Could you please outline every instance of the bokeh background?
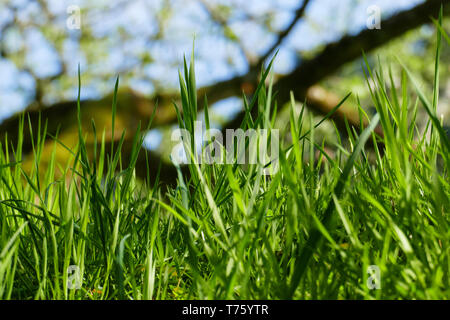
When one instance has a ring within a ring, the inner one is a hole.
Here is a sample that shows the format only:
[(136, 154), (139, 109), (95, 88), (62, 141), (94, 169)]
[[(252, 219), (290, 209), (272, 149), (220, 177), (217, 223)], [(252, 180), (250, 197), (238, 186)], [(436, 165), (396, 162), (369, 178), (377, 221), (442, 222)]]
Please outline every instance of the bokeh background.
[[(127, 137), (132, 137), (139, 121), (146, 123), (158, 99), (159, 104), (153, 128), (147, 132), (144, 146), (150, 153), (151, 168), (162, 160), (167, 178), (171, 178), (168, 155), (171, 149), (170, 133), (177, 127), (172, 102), (177, 99), (178, 71), (182, 69), (184, 55), (189, 59), (194, 42), (197, 83), (201, 102), (205, 92), (210, 102), (212, 125), (217, 128), (233, 127), (242, 112), (241, 92), (251, 96), (261, 67), (279, 50), (273, 69), (274, 83), (279, 83), (277, 90), (293, 90), (299, 102), (310, 102), (308, 111), (318, 118), (348, 93), (353, 92), (337, 121), (341, 121), (346, 113), (352, 124), (358, 97), (369, 114), (373, 111), (364, 77), (362, 51), (367, 51), (369, 62), (375, 67), (379, 62), (392, 69), (395, 84), (399, 86), (401, 76), (397, 57), (414, 72), (426, 91), (430, 92), (433, 80), (436, 31), (430, 17), (437, 17), (437, 10), (417, 10), (422, 5), (438, 8), (437, 3), (448, 1), (390, 0), (135, 0), (82, 1), (68, 0), (1, 0), (0, 5), (0, 131), (4, 140), (7, 135), (13, 140), (16, 134), (18, 114), (25, 109), (35, 116), (39, 113), (48, 118), (49, 132), (57, 133), (63, 141), (75, 143), (75, 105), (78, 87), (77, 70), (81, 68), (83, 111), (88, 128), (90, 118), (94, 118), (100, 129), (103, 124), (108, 137), (112, 94), (117, 75), (120, 80), (117, 132), (127, 128)], [(437, 111), (446, 121), (449, 112), (450, 84), (448, 77), (450, 65), (449, 51), (444, 47), (441, 60), (441, 97)], [(376, 5), (381, 11), (381, 29), (368, 30), (367, 24), (370, 14), (367, 9)], [(333, 126), (327, 123), (317, 137), (331, 145), (335, 138)], [(288, 101), (280, 91), (279, 112), (276, 125), (282, 128), (287, 124), (283, 105)], [(80, 21), (79, 29), (68, 27), (76, 18)], [(339, 50), (326, 55), (333, 43)], [(59, 150), (60, 158), (64, 160), (64, 150)], [(449, 30), (446, 18), (443, 25)], [(302, 69), (306, 63), (311, 67)]]

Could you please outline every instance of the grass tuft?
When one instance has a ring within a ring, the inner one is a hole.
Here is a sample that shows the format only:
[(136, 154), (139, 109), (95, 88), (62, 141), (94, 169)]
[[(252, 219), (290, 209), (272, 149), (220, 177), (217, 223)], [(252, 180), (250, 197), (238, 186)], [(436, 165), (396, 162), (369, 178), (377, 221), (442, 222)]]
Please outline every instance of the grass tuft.
[[(330, 156), (325, 149), (325, 141), (317, 141), (315, 130), (335, 112), (349, 96), (345, 97), (332, 111), (316, 124), (302, 111), (296, 116), (295, 101), (291, 101), (290, 124), (285, 128), (292, 140), (282, 140), (280, 145), (279, 170), (270, 176), (263, 174), (271, 165), (205, 164), (198, 161), (194, 133), (185, 150), (191, 160), (186, 175), (177, 164), (178, 182), (176, 187), (163, 187), (157, 181), (142, 181), (136, 178), (134, 167), (143, 141), (143, 134), (138, 132), (134, 137), (129, 166), (122, 167), (122, 146), (125, 135), (105, 151), (105, 132), (97, 136), (96, 125), (91, 123), (95, 139), (94, 156), (89, 156), (86, 149), (86, 132), (81, 131), (81, 76), (78, 90), (79, 134), (77, 147), (69, 150), (72, 156), (68, 163), (56, 163), (54, 149), (48, 172), (40, 176), (39, 164), (46, 133), (45, 124), (29, 129), (33, 137), (34, 167), (29, 171), (22, 167), (22, 144), (26, 117), (22, 118), (18, 126), (19, 138), (14, 148), (9, 149), (7, 141), (0, 145), (0, 299), (384, 299), (450, 299), (449, 141), (437, 116), (441, 36), (448, 40), (441, 27), (441, 19), (437, 22), (438, 36), (433, 97), (426, 97), (409, 70), (404, 65), (400, 90), (394, 87), (392, 72), (380, 64), (375, 70), (366, 65), (368, 87), (377, 113), (369, 120), (358, 100), (357, 105), (362, 123), (370, 124), (361, 132), (347, 126), (348, 140), (337, 142), (335, 156)], [(240, 129), (267, 129), (271, 137), (277, 108), (270, 75), (273, 59), (263, 73), (251, 101), (243, 97), (246, 114)], [(193, 52), (190, 65), (184, 59), (184, 71), (179, 73), (181, 106), (175, 105), (180, 127), (193, 133), (198, 111)], [(420, 135), (416, 124), (417, 110), (422, 105), (429, 118), (427, 126), (430, 136)], [(372, 265), (380, 269), (379, 290), (367, 285), (373, 280), (368, 271)], [(112, 133), (113, 137), (118, 78), (113, 101)], [(55, 179), (54, 171), (58, 166), (68, 179)], [(205, 96), (205, 122), (210, 127), (207, 101)], [(383, 137), (373, 131), (379, 122), (382, 128)], [(417, 98), (408, 94), (410, 87), (417, 93)], [(81, 287), (72, 288), (78, 278)], [(62, 144), (55, 135), (54, 144)]]

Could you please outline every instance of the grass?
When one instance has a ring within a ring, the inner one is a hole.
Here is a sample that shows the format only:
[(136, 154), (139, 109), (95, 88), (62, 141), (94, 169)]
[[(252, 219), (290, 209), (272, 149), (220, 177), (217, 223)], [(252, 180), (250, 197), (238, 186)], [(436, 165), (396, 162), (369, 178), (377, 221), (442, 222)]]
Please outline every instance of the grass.
[[(297, 115), (292, 100), (290, 122), (287, 130), (295, 143), (283, 142), (280, 147), (279, 170), (271, 176), (263, 175), (263, 169), (272, 165), (188, 164), (189, 175), (179, 169), (177, 187), (162, 186), (158, 180), (143, 182), (136, 178), (133, 167), (142, 143), (142, 133), (135, 136), (130, 165), (124, 169), (121, 165), (121, 142), (106, 151), (104, 131), (95, 147), (94, 157), (88, 157), (80, 123), (78, 145), (67, 164), (56, 164), (54, 151), (44, 178), (39, 171), (40, 156), (46, 134), (45, 124), (34, 129), (34, 166), (30, 173), (22, 168), (21, 135), (13, 149), (6, 140), (0, 148), (0, 299), (450, 299), (449, 156), (449, 140), (436, 113), (439, 83), (439, 60), (442, 28), (438, 28), (434, 92), (431, 98), (425, 96), (405, 66), (400, 88), (395, 87), (392, 73), (380, 64), (375, 71), (366, 64), (367, 82), (377, 113), (364, 131), (348, 128), (348, 143), (339, 140), (335, 157), (329, 157), (322, 144), (314, 143), (315, 124), (301, 112)], [(247, 115), (241, 127), (274, 130), (269, 111), (275, 109), (271, 85), (264, 85), (270, 70), (269, 65), (251, 102), (243, 97)], [(179, 126), (192, 132), (198, 111), (193, 58), (188, 68), (185, 60), (184, 74), (180, 74), (181, 106), (177, 106)], [(370, 290), (368, 267), (375, 265), (380, 269), (380, 289)], [(425, 135), (415, 126), (418, 109), (424, 107), (429, 117)], [(73, 265), (78, 266), (82, 282), (79, 290), (70, 289), (75, 274), (66, 272)], [(19, 125), (19, 134), (27, 130), (26, 116)], [(377, 136), (373, 129), (380, 122), (384, 136)], [(63, 170), (65, 179), (55, 179), (56, 168)], [(251, 108), (259, 108), (259, 117), (251, 118)], [(367, 116), (359, 104), (361, 123)], [(205, 123), (209, 126), (207, 107)], [(374, 147), (365, 146), (369, 140)], [(55, 136), (54, 145), (60, 143)], [(94, 123), (92, 131), (97, 136)]]

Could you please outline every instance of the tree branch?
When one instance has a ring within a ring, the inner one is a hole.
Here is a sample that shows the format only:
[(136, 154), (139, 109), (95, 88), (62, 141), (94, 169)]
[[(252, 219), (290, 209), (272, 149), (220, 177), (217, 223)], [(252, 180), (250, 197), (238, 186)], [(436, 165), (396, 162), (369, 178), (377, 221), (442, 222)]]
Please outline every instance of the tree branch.
[[(313, 58), (302, 63), (292, 72), (288, 75), (283, 77), (276, 82), (273, 89), (277, 94), (277, 100), (279, 107), (290, 100), (290, 92), (292, 90), (297, 100), (302, 101), (306, 100), (313, 103), (309, 103), (310, 107), (323, 114), (328, 113), (334, 105), (330, 105), (329, 108), (319, 109), (314, 108), (314, 98), (310, 93), (309, 88), (323, 80), (328, 76), (334, 73), (345, 64), (361, 57), (363, 52), (369, 52), (383, 45), (409, 31), (431, 21), (430, 16), (437, 17), (443, 0), (430, 0), (409, 10), (403, 11), (389, 18), (382, 21), (381, 30), (363, 30), (359, 34), (352, 36), (346, 35), (338, 41), (329, 44), (318, 54)], [(229, 127), (239, 127), (245, 114), (242, 111), (235, 119), (228, 124)], [(342, 120), (347, 116), (339, 109), (335, 114), (334, 118), (338, 123), (343, 124)], [(450, 15), (450, 6), (444, 6), (444, 16)], [(359, 123), (349, 118), (348, 120), (351, 125), (358, 127)]]
[(307, 7), (310, 2), (310, 0), (303, 0), (303, 2), (301, 6), (296, 10), (295, 15), (292, 21), (283, 31), (279, 33), (277, 39), (273, 45), (266, 51), (266, 53), (261, 56), (258, 61), (252, 68), (259, 70), (265, 61), (270, 55), (272, 53), (277, 49), (292, 30), (299, 20), (303, 17)]

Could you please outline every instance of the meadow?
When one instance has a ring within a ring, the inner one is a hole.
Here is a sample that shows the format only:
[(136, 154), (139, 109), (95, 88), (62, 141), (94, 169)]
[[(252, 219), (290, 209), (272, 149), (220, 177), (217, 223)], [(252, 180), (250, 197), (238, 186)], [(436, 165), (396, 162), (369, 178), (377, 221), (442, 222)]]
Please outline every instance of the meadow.
[[(132, 164), (142, 150), (143, 132), (135, 136), (130, 165), (124, 168), (121, 159), (121, 143), (106, 147), (105, 132), (97, 132), (94, 122), (91, 129), (97, 141), (93, 157), (87, 154), (85, 136), (80, 123), (77, 149), (66, 148), (73, 154), (68, 163), (56, 163), (54, 151), (47, 170), (43, 176), (39, 169), (46, 130), (45, 123), (37, 128), (29, 128), (25, 114), (18, 126), (19, 138), (15, 146), (3, 140), (0, 149), (0, 299), (450, 299), (450, 260), (449, 195), (450, 143), (436, 109), (439, 97), (439, 61), (442, 37), (448, 39), (439, 27), (433, 95), (426, 95), (406, 66), (402, 64), (401, 85), (395, 85), (392, 71), (380, 62), (374, 69), (365, 64), (367, 89), (371, 95), (377, 114), (369, 116), (358, 103), (361, 128), (347, 127), (344, 141), (337, 141), (335, 155), (329, 156), (324, 143), (315, 142), (315, 130), (330, 119), (341, 103), (319, 122), (296, 112), (293, 98), (286, 130), (292, 141), (280, 140), (278, 170), (270, 176), (263, 172), (273, 164), (206, 164), (193, 160), (185, 168), (178, 167), (178, 180), (173, 186), (161, 184), (158, 179), (143, 181), (136, 177)], [(260, 82), (252, 99), (243, 98), (247, 115), (242, 124), (241, 129), (267, 129), (270, 135), (276, 116), (276, 96), (272, 90), (269, 65), (262, 73)], [(180, 74), (181, 105), (176, 107), (179, 127), (193, 132), (198, 110), (193, 57)], [(25, 130), (32, 130), (34, 156), (32, 170), (22, 168), (21, 135)], [(426, 128), (419, 129), (415, 122), (421, 110), (425, 110), (428, 120)], [(208, 107), (203, 122), (209, 128)], [(383, 135), (375, 132), (376, 126), (381, 126)], [(254, 107), (258, 110), (257, 117), (252, 117)], [(62, 142), (54, 138), (55, 147)]]

